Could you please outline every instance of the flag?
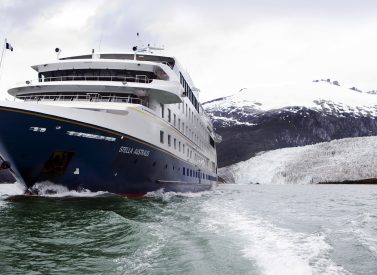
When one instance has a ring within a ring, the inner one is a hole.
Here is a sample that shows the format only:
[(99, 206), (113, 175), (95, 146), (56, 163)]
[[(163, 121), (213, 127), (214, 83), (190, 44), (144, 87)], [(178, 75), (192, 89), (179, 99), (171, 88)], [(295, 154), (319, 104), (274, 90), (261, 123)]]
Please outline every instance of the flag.
[(10, 49), (8, 50), (13, 51), (13, 48), (11, 44), (7, 42), (6, 43), (6, 49)]

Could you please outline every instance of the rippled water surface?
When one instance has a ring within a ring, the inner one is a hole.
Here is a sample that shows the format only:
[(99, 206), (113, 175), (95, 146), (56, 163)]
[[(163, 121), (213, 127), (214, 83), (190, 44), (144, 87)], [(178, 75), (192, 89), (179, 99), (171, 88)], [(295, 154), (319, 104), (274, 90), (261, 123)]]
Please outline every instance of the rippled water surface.
[(377, 186), (313, 185), (283, 185), (279, 186), (253, 185), (234, 185), (220, 186), (213, 191), (197, 194), (154, 193), (148, 197), (135, 199), (118, 197), (103, 193), (67, 193), (46, 197), (13, 196), (18, 193), (9, 186), (0, 185), (0, 274), (222, 274), (376, 274), (377, 266)]

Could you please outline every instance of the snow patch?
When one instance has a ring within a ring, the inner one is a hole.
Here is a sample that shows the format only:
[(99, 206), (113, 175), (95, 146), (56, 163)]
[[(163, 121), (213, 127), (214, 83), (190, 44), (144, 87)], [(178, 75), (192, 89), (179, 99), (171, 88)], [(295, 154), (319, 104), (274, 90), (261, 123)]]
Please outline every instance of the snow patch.
[(211, 101), (204, 104), (205, 109), (210, 113), (219, 112), (225, 112), (229, 114), (233, 112), (240, 112), (255, 113), (262, 112), (290, 107), (305, 107), (311, 109), (324, 111), (330, 113), (341, 113), (346, 111), (358, 116), (372, 115), (377, 116), (377, 96), (373, 94), (363, 93), (343, 87), (321, 82), (313, 82), (309, 83), (305, 83), (289, 84), (277, 86), (272, 86), (256, 87), (248, 89), (243, 89), (234, 95), (217, 100)]

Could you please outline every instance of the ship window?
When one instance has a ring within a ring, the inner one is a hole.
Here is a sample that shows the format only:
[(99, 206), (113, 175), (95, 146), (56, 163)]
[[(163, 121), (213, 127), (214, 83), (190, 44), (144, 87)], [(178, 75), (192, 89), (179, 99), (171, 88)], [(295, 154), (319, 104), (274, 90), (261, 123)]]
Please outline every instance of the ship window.
[(176, 114), (174, 114), (173, 117), (173, 123), (175, 127), (176, 125)]
[(156, 166), (156, 162), (154, 161), (152, 165), (154, 168)]
[(168, 145), (171, 146), (171, 137), (172, 136), (168, 135)]
[(185, 152), (185, 145), (183, 143), (183, 155)]
[(178, 144), (179, 152), (181, 152), (181, 142), (179, 140)]
[(168, 122), (171, 122), (171, 111), (168, 107)]
[(185, 175), (185, 167), (183, 167), (183, 175)]
[(164, 143), (164, 132), (162, 131), (160, 131), (160, 143)]
[(174, 149), (176, 149), (176, 138), (174, 138)]
[(61, 58), (58, 59), (60, 60), (65, 60), (80, 59), (92, 59), (92, 55), (82, 55), (80, 56), (76, 56)]
[(214, 149), (215, 145), (214, 139), (210, 136), (209, 137), (210, 141), (210, 144)]
[(134, 54), (100, 54), (100, 58), (103, 59), (118, 59), (133, 60), (134, 58)]
[(180, 130), (181, 121), (182, 120), (178, 119), (178, 130)]
[(136, 57), (137, 60), (142, 61), (146, 61), (157, 62), (162, 63), (167, 65), (171, 68), (173, 68), (175, 64), (175, 62), (174, 58), (162, 56), (148, 55), (137, 54)]
[(162, 104), (160, 104), (161, 108), (161, 117), (164, 118), (164, 105)]

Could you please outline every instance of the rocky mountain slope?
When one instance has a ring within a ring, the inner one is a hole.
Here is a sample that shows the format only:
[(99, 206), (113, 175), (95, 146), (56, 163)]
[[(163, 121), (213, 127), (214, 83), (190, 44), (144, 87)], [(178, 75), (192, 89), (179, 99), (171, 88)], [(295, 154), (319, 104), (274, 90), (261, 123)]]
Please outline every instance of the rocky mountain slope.
[(357, 137), (377, 135), (377, 95), (371, 92), (365, 93), (354, 87), (350, 88), (341, 86), (337, 81), (325, 80), (317, 80), (312, 82), (250, 89), (243, 89), (234, 95), (209, 101), (204, 104), (204, 108), (213, 120), (216, 132), (223, 137), (222, 143), (218, 144), (218, 151), (219, 167), (227, 166), (253, 157), (256, 153), (280, 148), (300, 146), (349, 137)]

